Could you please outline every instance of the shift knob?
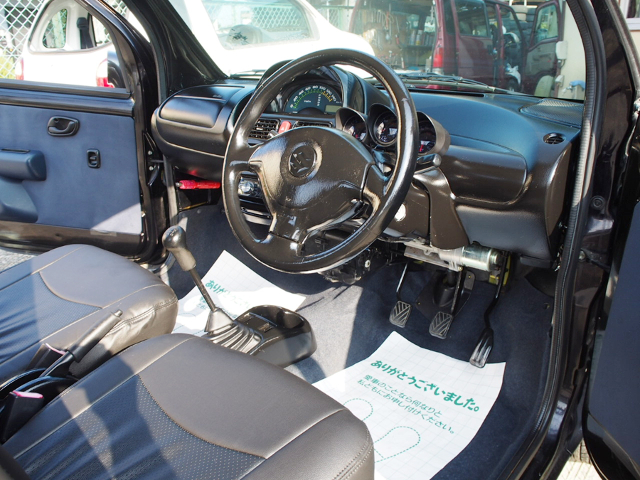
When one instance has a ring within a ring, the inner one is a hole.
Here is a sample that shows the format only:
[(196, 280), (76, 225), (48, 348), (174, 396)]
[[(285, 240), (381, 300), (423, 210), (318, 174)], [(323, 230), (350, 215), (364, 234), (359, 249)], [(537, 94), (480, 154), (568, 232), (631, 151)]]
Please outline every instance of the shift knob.
[(162, 238), (163, 246), (172, 253), (176, 259), (182, 270), (188, 272), (196, 268), (196, 262), (194, 257), (187, 247), (186, 240), (186, 233), (182, 227), (178, 226), (170, 226), (165, 232)]

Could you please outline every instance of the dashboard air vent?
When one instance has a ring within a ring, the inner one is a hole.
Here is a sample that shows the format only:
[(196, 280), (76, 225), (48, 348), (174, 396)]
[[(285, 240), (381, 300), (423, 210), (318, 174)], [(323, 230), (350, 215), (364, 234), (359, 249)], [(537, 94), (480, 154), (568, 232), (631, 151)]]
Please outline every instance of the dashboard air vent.
[(277, 132), (279, 123), (277, 119), (268, 119), (260, 118), (256, 123), (254, 127), (251, 131), (249, 135), (250, 138), (265, 140), (271, 138), (270, 133), (272, 130)]
[(296, 128), (299, 127), (311, 126), (322, 127), (333, 127), (333, 125), (329, 122), (324, 122), (304, 121), (298, 121), (296, 124)]
[(545, 143), (553, 145), (561, 143), (564, 141), (564, 137), (562, 134), (556, 133), (549, 133), (542, 138)]

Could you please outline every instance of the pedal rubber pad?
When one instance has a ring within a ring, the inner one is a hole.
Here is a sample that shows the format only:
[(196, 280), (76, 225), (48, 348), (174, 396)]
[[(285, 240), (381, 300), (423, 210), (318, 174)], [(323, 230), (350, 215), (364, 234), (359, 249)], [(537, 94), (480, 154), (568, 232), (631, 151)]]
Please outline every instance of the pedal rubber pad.
[(452, 314), (443, 311), (439, 311), (433, 318), (430, 324), (429, 329), (429, 333), (433, 336), (441, 339), (445, 339), (447, 335), (451, 325), (454, 318)]
[(490, 328), (485, 328), (482, 333), (475, 349), (470, 359), (470, 364), (479, 368), (483, 368), (486, 364), (493, 347), (494, 339), (494, 331)]
[(396, 326), (403, 328), (405, 327), (411, 313), (412, 309), (412, 305), (408, 303), (398, 300), (392, 311), (389, 318), (390, 323)]

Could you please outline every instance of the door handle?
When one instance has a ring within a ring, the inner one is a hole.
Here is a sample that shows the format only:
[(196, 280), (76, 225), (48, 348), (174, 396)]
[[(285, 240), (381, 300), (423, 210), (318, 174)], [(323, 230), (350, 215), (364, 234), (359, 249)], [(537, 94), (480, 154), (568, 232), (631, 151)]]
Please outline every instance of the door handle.
[(55, 136), (71, 136), (76, 134), (79, 129), (80, 123), (77, 119), (70, 118), (66, 117), (52, 117), (49, 121), (47, 126), (47, 130), (50, 135)]

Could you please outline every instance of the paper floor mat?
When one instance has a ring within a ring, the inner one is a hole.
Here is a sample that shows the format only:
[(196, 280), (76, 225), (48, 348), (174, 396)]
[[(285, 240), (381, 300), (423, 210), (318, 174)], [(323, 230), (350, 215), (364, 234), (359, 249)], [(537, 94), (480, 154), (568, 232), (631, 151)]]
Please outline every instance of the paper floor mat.
[(497, 398), (501, 389), (506, 363), (488, 364), (481, 370), (469, 364), (416, 346), (394, 331), (376, 352), (367, 359), (315, 384), (315, 386), (344, 405), (367, 424), (374, 441), (376, 469), (376, 479), (396, 480), (429, 479), (460, 453), (471, 441), (486, 418)]

